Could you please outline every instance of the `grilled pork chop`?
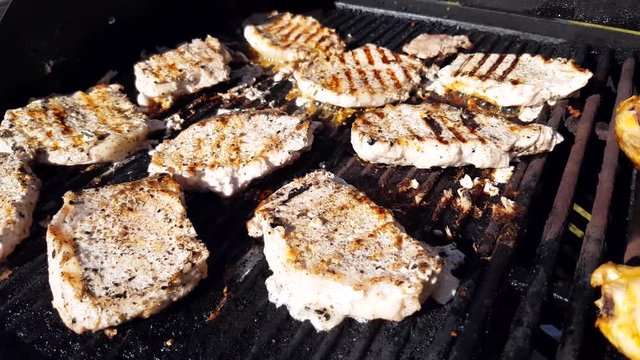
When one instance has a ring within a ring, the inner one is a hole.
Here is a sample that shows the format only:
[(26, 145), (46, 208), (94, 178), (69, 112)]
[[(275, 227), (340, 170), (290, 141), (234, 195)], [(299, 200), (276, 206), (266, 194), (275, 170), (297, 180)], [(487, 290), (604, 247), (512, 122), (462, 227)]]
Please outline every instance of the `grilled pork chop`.
[(640, 267), (620, 265), (608, 262), (602, 265), (594, 271), (591, 277), (591, 285), (595, 287), (601, 287), (602, 297), (594, 303), (600, 309), (600, 313), (596, 321), (596, 325), (609, 341), (622, 353), (630, 359), (640, 359), (640, 316), (638, 300), (640, 296)]
[(300, 321), (309, 320), (317, 330), (328, 330), (339, 324), (347, 316), (362, 322), (378, 318), (399, 321), (420, 309), (421, 303), (433, 289), (443, 265), (442, 259), (429, 247), (408, 236), (389, 211), (376, 205), (362, 193), (331, 173), (321, 170), (295, 180), (278, 190), (258, 206), (253, 218), (247, 223), (249, 234), (254, 237), (263, 236), (265, 257), (273, 273), (266, 281), (270, 301), (278, 306), (286, 305), (292, 317)]
[(518, 124), (496, 117), (483, 114), (474, 115), (463, 110), (445, 104), (425, 103), (420, 105), (401, 104), (367, 112), (358, 117), (352, 125), (351, 142), (355, 151), (359, 157), (370, 162), (397, 165), (411, 165), (418, 168), (447, 167), (473, 165), (479, 168), (505, 168), (514, 157), (550, 151), (563, 140), (562, 136), (550, 127), (538, 124)]
[[(451, 64), (439, 70), (436, 81), (429, 88), (442, 96), (451, 95), (465, 99), (470, 106), (469, 101), (481, 107), (488, 107), (498, 111), (502, 110), (512, 114), (524, 121), (531, 121), (535, 119), (545, 103), (561, 99), (584, 87), (592, 76), (591, 72), (576, 65), (573, 61), (561, 58), (548, 59), (538, 55), (530, 55), (474, 53), (470, 54), (459, 54)], [(525, 111), (527, 107), (536, 111)]]
[(152, 153), (152, 158), (149, 167), (149, 173), (170, 173), (187, 189), (204, 191), (210, 190), (225, 196), (230, 196), (253, 180), (262, 177), (276, 169), (291, 163), (299, 157), (300, 153), (310, 148), (313, 138), (313, 128), (310, 120), (284, 114), (276, 110), (250, 111), (220, 115), (198, 122), (179, 134), (175, 139), (166, 141), (158, 146)]
[(10, 153), (25, 151), (41, 163), (64, 165), (78, 165), (121, 160), (130, 154), (146, 146), (145, 140), (149, 131), (147, 117), (134, 106), (121, 91), (121, 85), (99, 85), (84, 92), (78, 91), (72, 95), (52, 97), (33, 101), (23, 108), (8, 110), (0, 126), (0, 153)]
[(204, 40), (195, 39), (174, 49), (152, 56), (148, 59), (135, 64), (134, 71), (136, 77), (135, 85), (139, 92), (138, 101), (140, 105), (148, 106), (158, 103), (165, 109), (169, 107), (177, 97), (187, 94), (191, 94), (229, 79), (230, 75), (230, 69), (229, 64), (231, 57), (226, 48), (215, 38), (208, 35)]
[(276, 63), (281, 63), (294, 65), (299, 62), (306, 61), (318, 56), (323, 57), (329, 57), (343, 52), (345, 47), (344, 43), (333, 29), (324, 27), (315, 19), (309, 16), (295, 15), (288, 13), (277, 14), (274, 20), (264, 25), (249, 25), (244, 28), (244, 35), (249, 44), (266, 60)]
[(394, 53), (387, 49), (370, 44), (366, 44), (362, 47), (343, 53), (329, 60), (319, 58), (294, 72), (295, 81), (302, 94), (319, 101), (342, 107), (377, 107), (393, 102), (406, 100), (421, 81), (421, 75), (428, 70), (417, 60)]
[(0, 154), (0, 172), (3, 174), (0, 177), (0, 211), (0, 262), (10, 254), (18, 243), (29, 235), (32, 221), (32, 214), (36, 204), (39, 194), (40, 186), (40, 181), (32, 172), (28, 165), (16, 156), (7, 154)]
[(189, 293), (207, 273), (208, 250), (197, 238), (196, 232), (186, 215), (183, 193), (179, 185), (167, 175), (157, 175), (140, 180), (101, 188), (65, 193), (63, 206), (51, 221), (46, 234), (50, 285), (53, 295), (53, 304), (66, 326), (77, 333), (111, 327), (138, 317), (147, 318)]
[(408, 54), (413, 55), (419, 58), (428, 60), (441, 61), (452, 55), (457, 53), (459, 49), (466, 50), (470, 50), (473, 46), (466, 35), (461, 35), (430, 34), (423, 33), (419, 35), (408, 43), (403, 46), (403, 51)]

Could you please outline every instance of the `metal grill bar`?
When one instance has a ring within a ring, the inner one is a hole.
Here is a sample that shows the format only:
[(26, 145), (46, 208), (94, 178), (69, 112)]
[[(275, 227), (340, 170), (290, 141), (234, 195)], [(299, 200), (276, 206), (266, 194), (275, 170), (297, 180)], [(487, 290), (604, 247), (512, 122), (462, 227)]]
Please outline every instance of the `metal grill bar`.
[[(587, 311), (589, 303), (593, 301), (593, 291), (589, 283), (591, 274), (601, 260), (602, 249), (607, 227), (609, 211), (618, 164), (619, 150), (614, 131), (615, 115), (615, 110), (609, 124), (609, 131), (601, 170), (592, 211), (592, 216), (586, 230), (574, 277), (573, 288), (568, 312), (559, 349), (557, 355), (557, 359), (575, 359), (579, 357), (584, 335), (585, 328), (588, 320)], [(616, 99), (615, 106), (631, 95), (635, 68), (635, 58), (629, 58), (623, 63)]]

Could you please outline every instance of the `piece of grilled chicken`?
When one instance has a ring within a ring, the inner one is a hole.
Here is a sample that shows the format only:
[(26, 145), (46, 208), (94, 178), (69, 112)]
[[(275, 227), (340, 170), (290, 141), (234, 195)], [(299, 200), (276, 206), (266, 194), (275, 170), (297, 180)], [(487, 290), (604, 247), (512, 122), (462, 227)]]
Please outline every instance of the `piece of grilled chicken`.
[(79, 91), (71, 95), (57, 96), (33, 101), (25, 107), (7, 111), (0, 126), (0, 153), (13, 153), (24, 152), (26, 156), (35, 158), (36, 162), (61, 165), (78, 165), (122, 160), (130, 154), (146, 146), (146, 140), (149, 130), (149, 120), (121, 91), (121, 85), (100, 85), (90, 89), (86, 92)]
[(615, 121), (615, 135), (621, 149), (633, 163), (636, 168), (640, 168), (640, 98), (637, 96), (632, 96), (621, 103), (616, 110)]
[(326, 58), (344, 52), (345, 45), (335, 30), (323, 26), (315, 19), (309, 16), (297, 15), (286, 12), (285, 13), (275, 14), (270, 22), (262, 25), (249, 25), (244, 28), (244, 37), (252, 47), (267, 61), (278, 64), (293, 65), (318, 57)]
[(58, 312), (65, 325), (77, 333), (108, 328), (139, 317), (147, 318), (188, 294), (202, 278), (207, 276), (207, 260), (209, 253), (204, 244), (198, 240), (195, 230), (186, 215), (184, 198), (180, 185), (167, 175), (156, 175), (136, 181), (77, 192), (67, 192), (64, 196), (64, 204), (49, 224), (46, 237), (47, 245), (49, 280), (53, 297), (53, 306)]
[(303, 95), (321, 102), (343, 107), (378, 107), (392, 102), (408, 100), (411, 92), (420, 84), (423, 75), (427, 72), (427, 68), (417, 60), (393, 52), (385, 48), (367, 44), (361, 47), (341, 54), (331, 59), (318, 58), (295, 71), (294, 76), (298, 87)]
[(442, 61), (455, 54), (460, 50), (468, 50), (474, 47), (466, 35), (429, 34), (424, 33), (419, 35), (403, 46), (403, 51), (408, 54), (413, 55), (421, 59), (436, 61)]
[(370, 162), (394, 165), (411, 165), (418, 168), (449, 167), (472, 165), (479, 168), (500, 168), (507, 167), (512, 159), (516, 157), (550, 151), (564, 139), (560, 134), (548, 126), (537, 124), (517, 124), (501, 118), (484, 114), (474, 114), (449, 105), (436, 103), (426, 103), (418, 105), (400, 104), (366, 112), (358, 117), (353, 123), (351, 133), (351, 143), (359, 157)]
[(183, 95), (194, 93), (211, 86), (229, 80), (231, 71), (229, 65), (231, 57), (225, 46), (216, 38), (207, 35), (204, 40), (195, 39), (176, 48), (152, 56), (146, 60), (134, 64), (135, 86), (139, 92), (138, 103), (144, 106), (152, 106), (158, 103), (162, 109), (170, 108), (175, 99)]
[(27, 164), (17, 156), (9, 154), (0, 154), (0, 189), (0, 230), (0, 263), (13, 251), (16, 245), (29, 235), (32, 222), (33, 211), (36, 205), (39, 194), (41, 184), (39, 180), (33, 173)]
[(427, 88), (457, 105), (461, 105), (483, 110), (487, 110), (515, 117), (528, 122), (536, 119), (544, 104), (564, 98), (585, 86), (593, 73), (582, 68), (570, 60), (562, 58), (549, 59), (539, 55), (522, 54), (472, 53), (470, 54), (459, 54), (451, 64), (439, 70), (436, 81)]
[(443, 267), (443, 260), (428, 246), (408, 236), (389, 211), (375, 204), (359, 191), (331, 173), (319, 170), (297, 179), (279, 189), (257, 207), (254, 217), (247, 223), (249, 234), (254, 237), (263, 237), (265, 257), (273, 273), (266, 281), (270, 301), (278, 306), (285, 305), (292, 317), (300, 321), (309, 320), (317, 330), (328, 330), (336, 326), (347, 316), (362, 322), (377, 318), (399, 321), (419, 310), (422, 302), (433, 290)]
[(591, 277), (591, 285), (595, 287), (601, 287), (602, 297), (594, 303), (600, 309), (600, 313), (596, 321), (596, 325), (609, 341), (623, 354), (633, 360), (640, 360), (640, 305), (637, 301), (640, 297), (640, 267), (625, 266), (612, 263), (607, 263), (602, 265), (594, 271)]
[(219, 115), (200, 121), (182, 132), (174, 139), (163, 142), (153, 151), (151, 161), (148, 169), (149, 173), (169, 173), (188, 190), (213, 191), (223, 196), (230, 196), (247, 185), (253, 180), (262, 177), (278, 168), (291, 163), (297, 159), (302, 152), (310, 148), (313, 141), (313, 127), (309, 119), (296, 116), (289, 116), (278, 110), (252, 110), (241, 112)]

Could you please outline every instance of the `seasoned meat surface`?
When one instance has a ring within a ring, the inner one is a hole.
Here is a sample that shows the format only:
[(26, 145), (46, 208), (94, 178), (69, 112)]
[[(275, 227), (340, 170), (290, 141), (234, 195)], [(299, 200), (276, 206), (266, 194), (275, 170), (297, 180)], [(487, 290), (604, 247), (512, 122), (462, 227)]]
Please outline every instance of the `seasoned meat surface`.
[(302, 152), (310, 148), (313, 141), (313, 128), (309, 119), (296, 116), (289, 116), (277, 110), (265, 110), (259, 111), (251, 110), (242, 112), (219, 115), (200, 121), (182, 132), (174, 139), (165, 141), (153, 151), (149, 169), (149, 173), (170, 173), (186, 188), (194, 190), (213, 191), (224, 196), (230, 196), (244, 187), (253, 180), (262, 177), (278, 168), (289, 164), (296, 160)]
[(0, 152), (7, 153), (25, 152), (30, 156), (34, 157), (36, 162), (61, 165), (79, 165), (122, 160), (128, 155), (144, 147), (149, 130), (147, 117), (134, 106), (121, 91), (121, 85), (99, 85), (85, 92), (79, 91), (71, 95), (57, 96), (33, 101), (25, 107), (7, 111), (0, 126)]
[(426, 103), (418, 105), (401, 104), (389, 106), (364, 113), (355, 120), (352, 126), (351, 139), (352, 146), (359, 157), (370, 162), (394, 165), (411, 165), (419, 168), (446, 167), (473, 165), (479, 168), (500, 168), (508, 166), (510, 161), (516, 157), (550, 151), (564, 139), (560, 134), (548, 126), (537, 124), (519, 124), (498, 117), (481, 114), (474, 114), (446, 104)]
[(49, 280), (53, 297), (53, 306), (58, 312), (65, 325), (77, 333), (115, 326), (138, 317), (146, 318), (158, 312), (173, 302), (187, 295), (201, 279), (207, 276), (207, 260), (209, 253), (204, 244), (198, 240), (195, 230), (186, 215), (183, 192), (178, 183), (166, 175), (155, 175), (138, 181), (73, 192), (67, 192), (64, 196), (64, 204), (49, 224), (46, 237), (47, 243)]
[(0, 262), (6, 258), (13, 250), (17, 244), (29, 235), (32, 222), (33, 211), (36, 205), (41, 185), (40, 181), (33, 173), (29, 167), (23, 160), (16, 156), (7, 154), (0, 154), (0, 171), (2, 174), (0, 181)]
[(320, 169), (297, 179), (279, 189), (256, 208), (254, 217), (248, 222), (249, 235), (263, 238), (265, 255), (273, 274), (266, 282), (270, 301), (278, 306), (285, 305), (293, 318), (303, 321), (308, 319), (317, 330), (328, 330), (339, 324), (347, 316), (362, 322), (377, 318), (399, 321), (420, 309), (421, 303), (432, 291), (443, 265), (442, 259), (428, 246), (408, 236), (389, 211), (376, 205), (364, 194), (329, 172)]

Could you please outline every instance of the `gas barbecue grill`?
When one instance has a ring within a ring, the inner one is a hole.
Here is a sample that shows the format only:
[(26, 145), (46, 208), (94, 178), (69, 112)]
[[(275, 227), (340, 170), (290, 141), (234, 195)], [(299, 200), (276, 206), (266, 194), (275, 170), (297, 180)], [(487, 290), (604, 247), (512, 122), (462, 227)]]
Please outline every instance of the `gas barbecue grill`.
[[(403, 44), (422, 32), (467, 34), (478, 52), (532, 53), (572, 59), (595, 74), (577, 98), (560, 101), (544, 110), (538, 121), (558, 129), (566, 139), (553, 153), (526, 157), (516, 163), (511, 181), (500, 188), (500, 195), (515, 200), (516, 210), (512, 215), (491, 211), (498, 200), (473, 192), (471, 198), (479, 213), (464, 211), (445, 191), (455, 194), (463, 175), (487, 177), (488, 171), (471, 167), (427, 170), (367, 164), (357, 158), (348, 142), (352, 114), (340, 125), (321, 128), (312, 147), (294, 165), (281, 169), (229, 200), (207, 193), (186, 193), (188, 213), (199, 235), (211, 251), (208, 276), (189, 296), (150, 318), (120, 325), (112, 339), (101, 333), (77, 335), (66, 329), (51, 305), (42, 222), (58, 210), (64, 191), (128, 181), (146, 176), (149, 155), (143, 151), (120, 163), (75, 167), (40, 166), (35, 170), (44, 183), (31, 234), (7, 261), (12, 274), (0, 284), (0, 359), (166, 358), (171, 359), (253, 358), (258, 359), (392, 358), (439, 359), (538, 359), (619, 358), (594, 326), (596, 293), (589, 286), (590, 273), (606, 259), (621, 262), (635, 256), (632, 245), (625, 254), (627, 217), (639, 212), (636, 178), (629, 161), (621, 157), (612, 131), (608, 131), (615, 104), (633, 94), (640, 35), (633, 32), (580, 26), (565, 20), (542, 19), (490, 9), (468, 8), (452, 2), (357, 0), (292, 11), (310, 13), (326, 26), (335, 28), (351, 48), (371, 42), (399, 52)], [(268, 301), (264, 281), (270, 273), (258, 242), (249, 238), (244, 224), (259, 201), (286, 182), (318, 167), (326, 168), (368, 194), (373, 201), (390, 209), (411, 236), (435, 246), (455, 242), (468, 257), (464, 266), (454, 272), (462, 281), (454, 300), (443, 306), (428, 300), (419, 312), (398, 323), (377, 321), (362, 324), (350, 319), (328, 332), (316, 332), (309, 323), (293, 321), (284, 307), (277, 308)], [(148, 4), (149, 9), (117, 2), (94, 9), (84, 20), (78, 10), (55, 8), (61, 19), (47, 20), (44, 2), (38, 16), (51, 35), (27, 28), (21, 41), (14, 31), (30, 8), (19, 2), (12, 4), (0, 25), (0, 37), (16, 49), (30, 52), (12, 54), (1, 71), (2, 109), (24, 105), (30, 97), (87, 88), (110, 68), (119, 72), (115, 79), (134, 94), (132, 67), (142, 50), (158, 45), (170, 46), (207, 33), (242, 48), (241, 22), (252, 13), (283, 6), (263, 4), (238, 5), (194, 2), (192, 8), (162, 9), (168, 2)], [(186, 120), (183, 128), (224, 108), (251, 108), (285, 106), (290, 112), (299, 111), (289, 96), (291, 82), (275, 81), (269, 71), (256, 79), (255, 87), (265, 95), (258, 99), (219, 96), (235, 84), (220, 85), (180, 101), (162, 117), (177, 114)], [(321, 107), (311, 115), (316, 120), (330, 124), (335, 113)], [(156, 25), (159, 34), (143, 36), (142, 28)], [(567, 106), (583, 110), (577, 120)], [(414, 178), (420, 186), (407, 187)], [(172, 18), (176, 23), (159, 29)], [(77, 4), (80, 10), (88, 10), (88, 5)]]

